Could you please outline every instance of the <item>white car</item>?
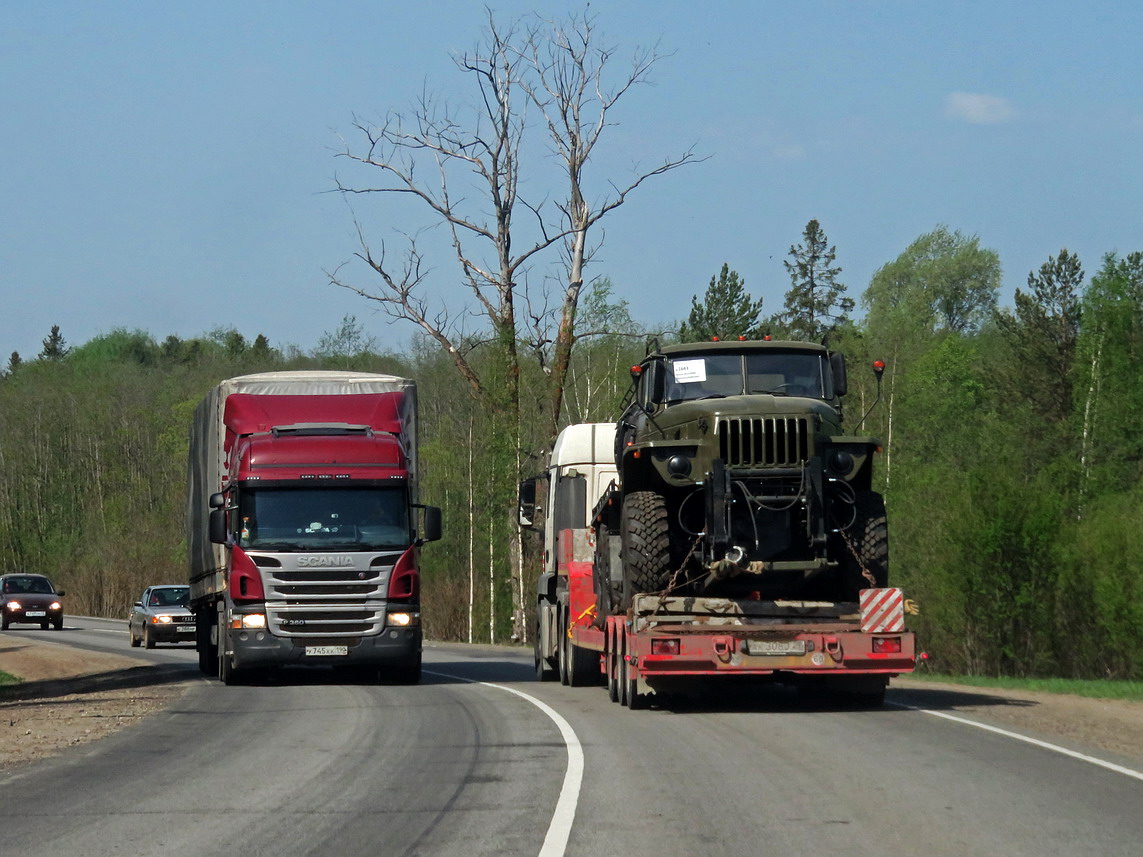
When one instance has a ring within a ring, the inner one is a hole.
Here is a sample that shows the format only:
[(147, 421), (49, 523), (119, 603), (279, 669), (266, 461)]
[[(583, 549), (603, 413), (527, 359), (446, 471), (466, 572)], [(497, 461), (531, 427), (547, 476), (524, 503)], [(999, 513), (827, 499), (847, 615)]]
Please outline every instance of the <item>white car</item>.
[(148, 587), (134, 604), (128, 622), (130, 645), (135, 648), (143, 645), (147, 648), (154, 648), (157, 643), (195, 643), (195, 617), (188, 607), (189, 588), (185, 585), (160, 585)]

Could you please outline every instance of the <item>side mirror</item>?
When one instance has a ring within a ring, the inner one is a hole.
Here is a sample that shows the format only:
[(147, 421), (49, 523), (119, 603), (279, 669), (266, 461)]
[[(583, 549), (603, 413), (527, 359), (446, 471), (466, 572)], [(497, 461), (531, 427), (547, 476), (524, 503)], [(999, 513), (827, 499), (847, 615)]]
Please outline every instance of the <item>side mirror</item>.
[(210, 509), (220, 509), (224, 507), (225, 503), (225, 495), (221, 491), (210, 495), (208, 502)]
[(833, 388), (835, 396), (842, 397), (846, 395), (847, 391), (847, 373), (844, 355), (840, 352), (834, 352), (830, 354), (830, 365), (833, 378)]
[(56, 590), (55, 594), (61, 597), (62, 597), (66, 594), (64, 590), (60, 589), (61, 590)]
[(221, 509), (213, 509), (209, 515), (209, 537), (211, 542), (217, 544), (226, 544), (228, 540), (227, 525), (227, 518), (225, 510)]
[(442, 536), (442, 516), (440, 507), (430, 506), (424, 506), (424, 530), (423, 541), (434, 541), (439, 540)]
[(518, 493), (518, 520), (520, 527), (531, 528), (535, 525), (536, 511), (537, 479), (533, 477), (520, 482)]

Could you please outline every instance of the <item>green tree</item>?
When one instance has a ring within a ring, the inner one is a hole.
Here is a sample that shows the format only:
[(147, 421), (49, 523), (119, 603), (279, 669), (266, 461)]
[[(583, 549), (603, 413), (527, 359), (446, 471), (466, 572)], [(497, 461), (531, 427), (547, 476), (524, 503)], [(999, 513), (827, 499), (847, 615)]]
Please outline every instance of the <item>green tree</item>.
[(60, 360), (67, 356), (70, 350), (67, 346), (64, 338), (60, 332), (60, 325), (53, 325), (50, 332), (49, 336), (42, 340), (43, 348), (41, 352), (38, 356), (42, 359), (53, 360)]
[(845, 296), (846, 286), (836, 279), (843, 269), (834, 265), (836, 258), (836, 246), (831, 246), (817, 219), (808, 222), (803, 233), (803, 244), (791, 246), (788, 255), (792, 258), (783, 262), (791, 280), (791, 287), (785, 298), (785, 310), (778, 318), (785, 335), (793, 339), (812, 341), (822, 341), (835, 329), (849, 321), (849, 313), (854, 309), (854, 299)]
[(752, 299), (737, 271), (729, 271), (728, 264), (724, 263), (717, 278), (712, 276), (702, 301), (692, 295), (690, 315), (680, 328), (679, 334), (681, 341), (704, 341), (712, 339), (731, 340), (739, 338), (754, 339), (760, 336), (760, 321), (763, 299)]
[(10, 355), (6, 370), (9, 375), (14, 374), (19, 368), (22, 362), (22, 359), (18, 351), (13, 351)]
[(864, 298), (879, 313), (904, 312), (914, 317), (914, 323), (932, 331), (973, 332), (991, 317), (996, 307), (1001, 275), (1000, 258), (995, 251), (981, 248), (978, 236), (965, 236), (959, 230), (951, 232), (943, 225), (919, 237), (893, 262), (883, 267), (876, 273)]
[(997, 313), (997, 324), (1013, 356), (1013, 365), (1008, 370), (1009, 391), (1014, 397), (1028, 401), (1041, 426), (1060, 426), (1068, 424), (1072, 416), (1072, 390), (1076, 360), (1076, 343), (1079, 336), (1084, 271), (1077, 256), (1065, 249), (1041, 265), (1039, 272), (1028, 273), (1028, 292), (1016, 288), (1015, 311), (1003, 310)]

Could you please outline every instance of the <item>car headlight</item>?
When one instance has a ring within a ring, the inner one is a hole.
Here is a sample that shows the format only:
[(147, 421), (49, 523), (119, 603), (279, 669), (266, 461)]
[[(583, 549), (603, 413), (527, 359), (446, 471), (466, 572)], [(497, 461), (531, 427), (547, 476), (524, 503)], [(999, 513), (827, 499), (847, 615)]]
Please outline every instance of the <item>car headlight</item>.
[(62, 609), (62, 606), (60, 602), (57, 601), (50, 604), (48, 609), (51, 611), (58, 611)]
[(21, 603), (15, 600), (10, 600), (5, 605), (7, 609), (13, 611), (17, 611), (21, 609)]
[(172, 621), (172, 616), (164, 614), (159, 615), (153, 616), (151, 620), (153, 624), (170, 624)]

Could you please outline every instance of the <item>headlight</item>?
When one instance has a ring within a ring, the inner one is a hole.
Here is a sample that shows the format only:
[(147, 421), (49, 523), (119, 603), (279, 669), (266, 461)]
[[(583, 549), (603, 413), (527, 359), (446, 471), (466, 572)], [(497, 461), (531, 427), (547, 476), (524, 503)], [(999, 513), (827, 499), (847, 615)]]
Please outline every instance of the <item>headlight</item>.
[(11, 600), (5, 605), (8, 610), (15, 611), (19, 611), (21, 608), (21, 603), (15, 600)]
[(829, 454), (828, 462), (830, 470), (834, 473), (844, 476), (850, 473), (854, 465), (854, 458), (852, 454), (844, 450), (835, 450)]
[(62, 609), (61, 603), (57, 601), (50, 604), (48, 609), (51, 611), (58, 611)]
[(169, 624), (172, 622), (172, 618), (170, 615), (163, 614), (159, 615), (153, 616), (151, 620), (153, 624)]
[(670, 457), (667, 462), (667, 469), (670, 474), (677, 476), (687, 476), (691, 471), (691, 461), (687, 456), (677, 454)]
[(243, 614), (240, 620), (241, 627), (247, 629), (263, 629), (267, 627), (267, 622), (265, 614), (259, 613)]
[(414, 626), (419, 624), (419, 613), (395, 612), (388, 614), (388, 623), (393, 626), (405, 627)]

